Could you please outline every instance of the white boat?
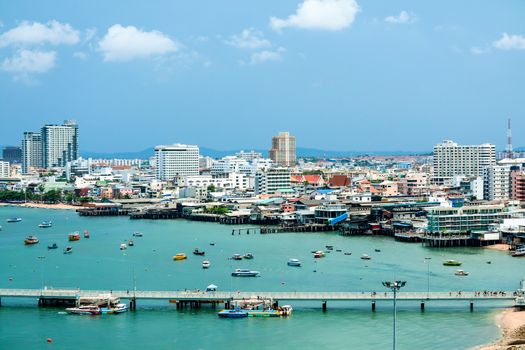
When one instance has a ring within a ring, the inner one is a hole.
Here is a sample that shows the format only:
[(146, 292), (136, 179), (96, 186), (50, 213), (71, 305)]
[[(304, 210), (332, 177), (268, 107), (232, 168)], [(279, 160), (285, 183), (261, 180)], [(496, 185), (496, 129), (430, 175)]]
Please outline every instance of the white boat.
[(128, 309), (127, 305), (123, 303), (120, 303), (115, 305), (107, 307), (101, 307), (100, 309), (102, 314), (114, 314), (123, 313), (128, 311)]
[(204, 269), (208, 269), (211, 265), (211, 263), (207, 260), (206, 260), (202, 262), (202, 268)]
[(38, 225), (38, 227), (43, 228), (48, 228), (52, 227), (52, 222), (50, 221), (43, 221), (42, 223)]
[(525, 256), (525, 245), (519, 245), (521, 246), (517, 246), (515, 250), (511, 255), (514, 257), (516, 257)]
[(18, 217), (14, 217), (16, 218), (9, 218), (6, 220), (8, 224), (9, 223), (14, 223), (21, 222), (22, 220), (22, 218)]
[(126, 250), (127, 249), (127, 245), (124, 243), (123, 242), (120, 246), (120, 250)]
[(290, 305), (284, 305), (278, 308), (278, 309), (280, 316), (289, 316), (292, 314), (293, 310), (292, 306)]
[(289, 259), (287, 263), (288, 266), (300, 267), (301, 265), (301, 261), (299, 259), (295, 259), (291, 258), (293, 259)]
[(101, 308), (95, 305), (85, 305), (81, 306), (75, 307), (65, 309), (66, 312), (71, 314), (86, 315), (100, 315), (101, 313)]
[(261, 272), (257, 271), (246, 269), (236, 269), (235, 271), (230, 274), (234, 277), (257, 277), (260, 273)]
[(135, 237), (141, 237), (144, 235), (140, 232), (134, 232), (133, 235)]
[(362, 254), (361, 259), (366, 260), (370, 260), (371, 258), (370, 256), (366, 254)]
[(468, 276), (469, 274), (470, 273), (463, 270), (457, 270), (455, 273), (455, 275), (460, 276)]

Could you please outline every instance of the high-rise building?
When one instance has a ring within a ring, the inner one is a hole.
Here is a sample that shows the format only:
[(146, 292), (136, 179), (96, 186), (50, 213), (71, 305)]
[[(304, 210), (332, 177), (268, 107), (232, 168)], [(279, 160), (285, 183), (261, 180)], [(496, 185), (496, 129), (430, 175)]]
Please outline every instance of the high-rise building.
[(269, 168), (265, 170), (260, 170), (256, 172), (255, 181), (255, 192), (257, 195), (262, 194), (274, 194), (280, 190), (287, 190), (291, 189), (291, 173), (289, 169), (285, 168)]
[(164, 145), (155, 147), (155, 154), (157, 170), (157, 179), (164, 181), (172, 180), (176, 177), (181, 176), (190, 176), (199, 175), (199, 147), (195, 145), (173, 144), (175, 145)]
[(0, 178), (6, 178), (10, 176), (10, 163), (6, 161), (0, 161)]
[(40, 168), (43, 166), (42, 155), (42, 139), (40, 133), (30, 132), (24, 132), (22, 143), (22, 173), (26, 174), (29, 172), (29, 168)]
[(525, 201), (525, 171), (517, 167), (512, 167), (511, 170), (511, 199), (514, 200)]
[(483, 169), (488, 166), (492, 166), (496, 164), (496, 154), (495, 145), (491, 144), (471, 145), (459, 145), (452, 141), (447, 140), (442, 143), (435, 145), (433, 155), (433, 177), (432, 181), (439, 184), (456, 176), (483, 176)]
[(44, 126), (41, 131), (42, 139), (42, 151), (43, 167), (47, 168), (58, 167), (65, 167), (68, 162), (78, 159), (78, 126), (74, 120), (66, 120), (63, 125), (53, 125), (49, 124)]
[(272, 136), (272, 147), (269, 152), (270, 159), (275, 163), (282, 166), (289, 167), (295, 165), (296, 161), (296, 140), (295, 136), (291, 136), (288, 132), (281, 132), (276, 136)]
[(506, 200), (510, 198), (511, 192), (511, 165), (492, 165), (494, 166), (489, 166), (484, 169), (484, 194), (483, 196), (485, 200)]
[(21, 147), (9, 146), (8, 146), (3, 149), (2, 154), (2, 160), (8, 162), (12, 164), (20, 164), (22, 160), (22, 151)]

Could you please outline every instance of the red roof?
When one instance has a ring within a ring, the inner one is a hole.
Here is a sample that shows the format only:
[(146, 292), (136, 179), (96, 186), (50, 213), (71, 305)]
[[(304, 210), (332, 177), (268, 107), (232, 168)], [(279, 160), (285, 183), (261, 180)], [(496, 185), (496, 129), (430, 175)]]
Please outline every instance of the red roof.
[(334, 175), (330, 178), (329, 182), (329, 186), (332, 187), (346, 187), (350, 185), (350, 179), (345, 175)]
[(322, 183), (322, 179), (321, 175), (292, 175), (291, 177), (291, 181), (295, 183), (299, 183), (308, 182), (308, 184), (313, 185), (318, 185)]

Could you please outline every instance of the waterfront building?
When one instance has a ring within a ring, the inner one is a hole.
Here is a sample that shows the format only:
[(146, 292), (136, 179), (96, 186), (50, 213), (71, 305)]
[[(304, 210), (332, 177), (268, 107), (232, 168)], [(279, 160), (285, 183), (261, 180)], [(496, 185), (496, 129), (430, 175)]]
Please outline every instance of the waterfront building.
[(66, 120), (63, 125), (48, 124), (41, 128), (42, 142), (42, 159), (44, 168), (65, 167), (68, 162), (78, 159), (78, 126), (75, 120)]
[(43, 167), (42, 148), (42, 138), (40, 133), (30, 132), (24, 132), (22, 142), (22, 173), (27, 174), (30, 168), (39, 168)]
[(296, 141), (295, 136), (291, 136), (288, 132), (281, 132), (276, 136), (272, 136), (272, 146), (269, 152), (269, 156), (272, 161), (277, 164), (281, 166), (288, 167), (294, 166), (296, 162)]
[(513, 167), (511, 170), (510, 179), (510, 196), (512, 200), (525, 201), (525, 171), (517, 167)]
[(156, 173), (158, 180), (167, 181), (172, 180), (178, 176), (194, 176), (199, 175), (199, 147), (195, 145), (176, 144), (172, 145), (163, 145), (155, 147), (155, 154), (157, 170)]
[(0, 161), (0, 178), (5, 178), (10, 177), (10, 163), (6, 161)]
[(432, 232), (460, 232), (483, 231), (487, 231), (495, 224), (502, 222), (503, 219), (514, 218), (524, 218), (525, 210), (516, 208), (513, 206), (506, 206), (502, 204), (496, 205), (478, 205), (455, 207), (447, 207), (443, 206), (426, 208), (428, 223), (427, 231)]
[(314, 219), (315, 223), (322, 224), (327, 224), (330, 219), (334, 219), (343, 215), (347, 213), (347, 209), (344, 205), (335, 203), (324, 204), (319, 206), (315, 208), (314, 213)]
[(291, 189), (291, 174), (289, 169), (280, 167), (278, 168), (269, 168), (265, 170), (260, 170), (256, 172), (255, 181), (255, 194), (258, 195), (265, 194), (263, 195), (274, 194), (280, 190), (286, 190)]
[(211, 185), (215, 186), (216, 188), (227, 189), (235, 189), (244, 190), (253, 189), (253, 177), (251, 177), (241, 173), (230, 173), (225, 176), (207, 175), (203, 175), (187, 176), (178, 178), (177, 180), (179, 186), (198, 188), (206, 188)]
[(484, 200), (505, 200), (510, 198), (511, 166), (507, 165), (492, 165), (494, 166), (489, 166), (484, 169)]
[(429, 187), (428, 189), (429, 181), (429, 175), (425, 173), (416, 173), (410, 172), (405, 175), (406, 176), (398, 181), (398, 190), (400, 194), (410, 196), (419, 196), (428, 193)]
[(263, 156), (261, 153), (253, 151), (245, 152), (242, 149), (241, 151), (236, 153), (235, 156), (238, 158), (243, 159), (249, 162), (253, 161), (255, 159), (263, 158)]
[(433, 172), (432, 181), (437, 184), (442, 184), (447, 180), (459, 175), (468, 176), (483, 176), (483, 169), (488, 166), (496, 165), (496, 156), (495, 145), (491, 144), (471, 145), (461, 145), (446, 139), (443, 143), (435, 145), (433, 155)]
[(8, 162), (12, 164), (20, 164), (22, 161), (22, 151), (21, 147), (12, 146), (8, 146), (3, 149), (2, 154), (2, 160)]

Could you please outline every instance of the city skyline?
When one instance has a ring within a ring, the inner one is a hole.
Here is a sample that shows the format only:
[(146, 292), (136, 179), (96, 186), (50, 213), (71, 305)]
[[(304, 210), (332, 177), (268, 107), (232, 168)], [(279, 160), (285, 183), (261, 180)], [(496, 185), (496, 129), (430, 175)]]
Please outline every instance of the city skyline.
[[(521, 69), (525, 50), (525, 24), (520, 15), (525, 9), (523, 2), (511, 1), (504, 4), (470, 2), (429, 4), (414, 1), (377, 4), (362, 0), (297, 0), (284, 2), (230, 3), (220, 4), (209, 1), (187, 3), (159, 2), (154, 7), (138, 3), (114, 3), (108, 7), (100, 2), (80, 3), (73, 6), (66, 1), (40, 3), (0, 1), (0, 83), (3, 93), (0, 114), (7, 121), (0, 130), (0, 145), (18, 145), (21, 134), (35, 125), (75, 118), (82, 127), (82, 152), (138, 151), (157, 145), (178, 142), (201, 145), (218, 150), (239, 149), (268, 149), (270, 136), (285, 129), (296, 136), (300, 147), (342, 151), (402, 151), (429, 152), (434, 144), (449, 138), (461, 144), (494, 143), (499, 151), (505, 148), (507, 118), (512, 118), (515, 148), (525, 146), (525, 138), (519, 131), (525, 127), (525, 106), (519, 103), (525, 80), (525, 71)], [(325, 4), (326, 16), (307, 17), (309, 6)], [(107, 129), (111, 129), (111, 150), (106, 147)], [(111, 11), (126, 7), (128, 11)], [(118, 45), (125, 39), (127, 46)]]

